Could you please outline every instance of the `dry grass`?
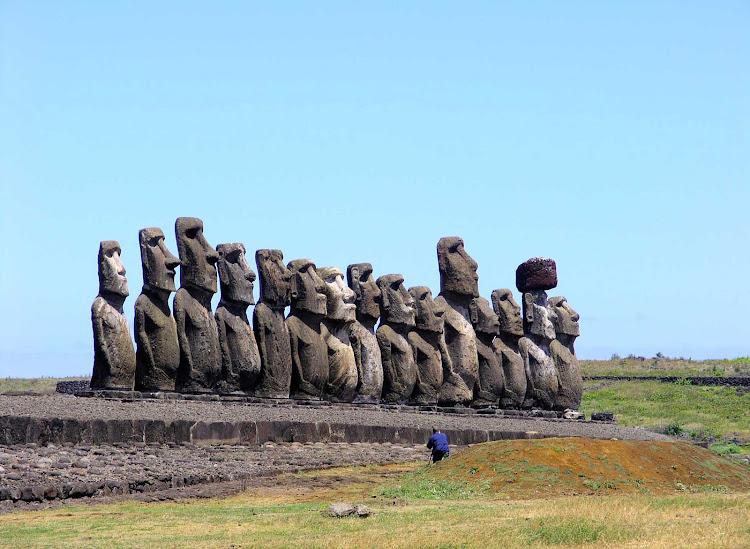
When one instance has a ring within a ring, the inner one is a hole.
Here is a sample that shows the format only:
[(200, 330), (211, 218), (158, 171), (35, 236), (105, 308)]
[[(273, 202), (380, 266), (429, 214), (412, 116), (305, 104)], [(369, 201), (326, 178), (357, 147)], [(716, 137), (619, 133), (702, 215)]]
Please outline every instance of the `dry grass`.
[[(400, 503), (383, 495), (413, 477), (423, 464), (409, 464), (396, 466), (339, 468), (280, 477), (278, 486), (221, 500), (195, 500), (185, 503), (146, 504), (131, 502), (102, 506), (73, 506), (51, 511), (0, 516), (0, 545), (19, 548), (98, 547), (272, 547), (371, 547), (375, 548), (418, 547), (613, 547), (644, 548), (669, 547), (750, 547), (750, 492), (732, 494), (670, 490), (643, 493), (606, 489), (596, 493), (606, 495), (550, 496), (557, 492), (540, 488), (536, 499), (517, 499), (502, 491), (490, 491), (472, 499), (411, 499)], [(548, 448), (536, 445), (537, 441), (508, 441), (515, 450), (505, 453), (482, 444), (428, 470), (430, 477), (444, 480), (451, 467), (477, 479), (471, 468), (499, 466), (550, 467), (576, 458), (575, 453), (595, 451), (595, 446), (572, 448), (569, 439), (552, 441)], [(351, 518), (335, 519), (324, 517), (320, 511), (335, 500), (366, 504), (375, 510), (374, 516), (366, 519)], [(664, 453), (666, 461), (682, 456), (677, 468), (697, 467), (688, 446), (674, 445), (676, 453), (652, 443), (640, 443), (651, 460)], [(723, 470), (723, 460), (699, 453), (707, 476), (739, 473), (742, 477), (729, 489), (740, 490), (749, 482), (750, 468)], [(601, 462), (598, 472), (619, 472), (612, 455), (582, 457), (590, 468)], [(522, 472), (524, 483), (540, 470)], [(393, 476), (411, 470), (404, 479), (395, 481)], [(619, 467), (632, 460), (620, 456)]]

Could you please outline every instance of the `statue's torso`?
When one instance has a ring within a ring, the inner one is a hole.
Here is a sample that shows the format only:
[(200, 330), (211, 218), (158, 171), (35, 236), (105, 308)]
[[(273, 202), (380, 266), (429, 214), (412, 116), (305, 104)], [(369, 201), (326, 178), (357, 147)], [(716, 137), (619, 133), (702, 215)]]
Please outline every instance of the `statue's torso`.
[(372, 333), (360, 322), (355, 322), (350, 325), (349, 336), (353, 346), (358, 346), (360, 361), (358, 368), (358, 375), (357, 398), (366, 401), (379, 402), (383, 386), (383, 371), (381, 354), (376, 335)]

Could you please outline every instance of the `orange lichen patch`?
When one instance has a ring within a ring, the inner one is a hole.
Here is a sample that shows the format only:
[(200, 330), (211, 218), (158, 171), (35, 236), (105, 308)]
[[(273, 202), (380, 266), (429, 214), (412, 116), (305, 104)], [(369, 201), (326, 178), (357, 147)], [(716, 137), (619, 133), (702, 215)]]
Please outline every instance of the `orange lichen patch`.
[(750, 491), (750, 466), (715, 454), (704, 448), (683, 442), (624, 441), (577, 438), (549, 438), (540, 440), (517, 440), (499, 441), (476, 445), (434, 466), (425, 474), (429, 478), (468, 483), (491, 495), (506, 496), (515, 498), (598, 493), (611, 493), (615, 491), (660, 493), (680, 491), (700, 491), (741, 492)]

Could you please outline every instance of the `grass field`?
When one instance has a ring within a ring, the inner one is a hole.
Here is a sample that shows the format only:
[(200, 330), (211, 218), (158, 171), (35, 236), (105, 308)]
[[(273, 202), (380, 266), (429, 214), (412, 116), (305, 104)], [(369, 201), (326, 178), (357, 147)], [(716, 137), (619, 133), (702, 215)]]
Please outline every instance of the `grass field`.
[[(392, 479), (393, 466), (337, 469), (299, 474), (300, 480), (313, 475), (329, 475), (339, 480), (342, 487), (311, 491), (273, 487), (220, 500), (194, 500), (184, 503), (145, 503), (128, 502), (98, 506), (71, 506), (56, 510), (0, 516), (0, 545), (17, 548), (100, 547), (126, 548), (169, 547), (177, 548), (302, 547), (336, 548), (485, 547), (524, 548), (553, 547), (750, 547), (750, 494), (745, 491), (750, 482), (750, 467), (704, 452), (661, 469), (665, 476), (643, 477), (644, 490), (619, 490), (617, 483), (585, 483), (600, 473), (616, 478), (637, 465), (631, 460), (615, 461), (606, 446), (571, 448), (569, 438), (545, 441), (509, 441), (479, 445), (430, 468), (415, 464), (400, 467), (411, 472), (396, 482)], [(320, 513), (329, 503), (339, 501), (367, 504), (375, 513), (369, 518), (329, 518)], [(689, 465), (704, 479), (703, 487), (674, 483), (672, 478), (697, 455), (701, 463)], [(537, 492), (518, 499), (505, 489), (507, 475), (517, 476), (519, 486), (526, 482), (537, 483)], [(667, 461), (680, 460), (679, 444), (671, 455), (669, 448), (649, 449), (650, 443), (633, 443), (644, 445), (644, 455), (658, 462), (658, 453), (670, 454)], [(558, 491), (544, 487), (557, 481), (575, 483), (582, 495), (559, 495)], [(744, 487), (719, 484), (725, 474), (745, 474)], [(461, 493), (452, 488), (442, 493), (434, 487), (447, 482), (464, 487)], [(560, 467), (566, 457), (571, 459), (572, 475)], [(483, 484), (492, 485), (498, 480), (497, 489), (475, 490)], [(492, 477), (487, 477), (493, 467), (505, 468)], [(663, 490), (645, 489), (660, 482)], [(598, 457), (609, 459), (609, 468)]]
[(580, 410), (588, 416), (593, 412), (609, 411), (614, 412), (618, 423), (627, 426), (638, 426), (654, 428), (665, 431), (671, 428), (670, 434), (678, 434), (683, 431), (694, 440), (709, 440), (713, 438), (729, 437), (750, 438), (750, 392), (742, 388), (715, 386), (695, 386), (685, 383), (664, 383), (657, 381), (586, 381)]
[(57, 382), (65, 380), (76, 380), (89, 379), (82, 377), (51, 378), (8, 378), (0, 378), (0, 393), (17, 392), (29, 392), (45, 394), (50, 394), (55, 392)]
[(609, 360), (580, 360), (581, 371), (584, 376), (650, 376), (654, 377), (669, 376), (714, 376), (719, 377), (742, 376), (750, 376), (750, 357), (743, 357), (732, 359), (725, 359), (694, 361), (689, 359), (660, 357), (643, 359), (631, 356), (624, 358), (614, 357)]

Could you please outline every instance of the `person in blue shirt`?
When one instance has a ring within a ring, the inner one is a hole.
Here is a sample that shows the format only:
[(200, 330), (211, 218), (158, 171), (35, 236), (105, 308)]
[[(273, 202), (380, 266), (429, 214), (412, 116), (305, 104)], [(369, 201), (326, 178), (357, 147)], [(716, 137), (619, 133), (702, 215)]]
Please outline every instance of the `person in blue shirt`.
[(427, 448), (432, 450), (431, 459), (433, 463), (440, 461), (444, 458), (449, 456), (450, 451), (447, 436), (438, 429), (433, 428), (433, 435), (428, 439)]

